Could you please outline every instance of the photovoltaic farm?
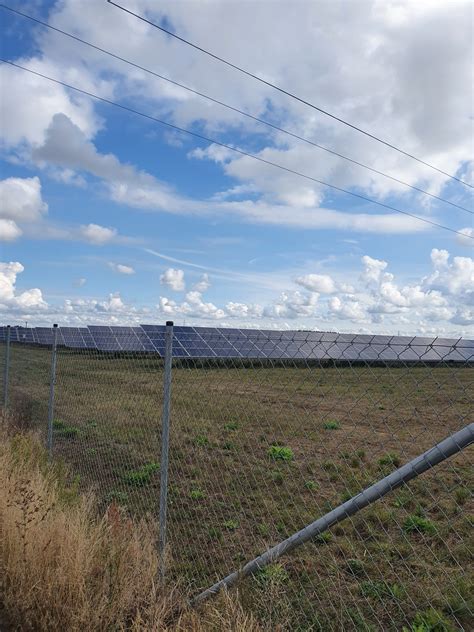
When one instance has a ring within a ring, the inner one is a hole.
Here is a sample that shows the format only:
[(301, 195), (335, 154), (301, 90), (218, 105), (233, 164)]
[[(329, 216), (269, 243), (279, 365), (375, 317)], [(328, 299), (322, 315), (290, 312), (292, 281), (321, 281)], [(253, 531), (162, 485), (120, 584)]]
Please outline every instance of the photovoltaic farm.
[[(180, 327), (172, 328), (167, 511), (166, 582), (180, 581), (191, 600), (220, 580), (441, 442), (472, 423), (474, 341), (353, 335), (302, 331), (270, 331)], [(269, 629), (334, 630), (468, 629), (472, 620), (472, 575), (467, 571), (472, 555), (472, 447), (462, 450), (310, 539), (307, 543), (261, 567), (238, 583), (241, 600)], [(166, 326), (144, 325), (140, 327), (10, 328), (8, 412), (26, 427), (36, 429), (47, 444), (53, 340), (57, 342), (51, 446), (52, 457), (66, 462), (72, 481), (81, 489), (94, 489), (102, 512), (113, 504), (133, 519), (147, 517), (159, 523)], [(431, 619), (446, 627), (410, 627)], [(4, 366), (7, 328), (1, 331)]]

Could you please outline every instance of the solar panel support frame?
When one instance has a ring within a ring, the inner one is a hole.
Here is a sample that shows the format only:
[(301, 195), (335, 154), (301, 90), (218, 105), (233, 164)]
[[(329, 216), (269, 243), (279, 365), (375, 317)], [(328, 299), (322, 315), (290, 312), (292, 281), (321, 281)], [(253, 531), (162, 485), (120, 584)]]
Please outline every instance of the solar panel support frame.
[(166, 535), (167, 507), (168, 479), (169, 457), (169, 436), (172, 366), (173, 340), (173, 322), (167, 320), (165, 334), (165, 351), (163, 385), (163, 402), (162, 421), (161, 444), (160, 481), (159, 531), (159, 545), (158, 549), (159, 555), (159, 575), (160, 583), (164, 586), (166, 578)]
[(54, 408), (55, 389), (56, 379), (57, 349), (58, 329), (58, 324), (53, 324), (53, 333), (51, 357), (50, 384), (48, 406), (48, 416), (47, 439), (47, 447), (49, 458), (52, 459), (53, 441), (53, 430)]
[(4, 416), (6, 417), (8, 409), (9, 399), (9, 380), (10, 358), (10, 351), (11, 329), (9, 324), (6, 329), (5, 348), (4, 374), (3, 379), (4, 377), (4, 389), (3, 408)]

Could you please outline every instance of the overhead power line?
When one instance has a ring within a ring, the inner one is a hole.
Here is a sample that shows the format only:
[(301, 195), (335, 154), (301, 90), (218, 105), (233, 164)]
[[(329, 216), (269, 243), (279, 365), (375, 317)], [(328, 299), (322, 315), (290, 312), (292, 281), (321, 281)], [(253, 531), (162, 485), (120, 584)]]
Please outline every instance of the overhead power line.
[(134, 62), (70, 33), (32, 16), (0, 3), (0, 7), (52, 30), (111, 57), (163, 80), (203, 98), (280, 132), (338, 157), (356, 165), (430, 197), (473, 215), (473, 211), (463, 206), (432, 193), (358, 161), (279, 126), (212, 97)]
[(0, 58), (0, 62), (4, 63), (72, 90), (107, 104), (155, 122), (167, 127), (224, 148), (228, 150), (277, 168), (288, 173), (290, 173), (340, 192), (387, 209), (413, 218), (417, 220), (448, 231), (466, 238), (474, 239), (474, 237), (462, 232), (430, 220), (362, 195), (323, 181), (280, 164), (273, 162), (251, 153), (213, 139), (198, 133), (175, 125), (148, 114), (77, 87), (15, 63), (7, 59)]
[(308, 101), (285, 89), (219, 56), (157, 24), (141, 15), (130, 10), (117, 3), (112, 0), (107, 0), (108, 3), (133, 16), (155, 28), (203, 53), (220, 62), (270, 87), (323, 114), (376, 141), (456, 181), (470, 188), (474, 188), (473, 186), (452, 174), (450, 174), (431, 164), (363, 129)]

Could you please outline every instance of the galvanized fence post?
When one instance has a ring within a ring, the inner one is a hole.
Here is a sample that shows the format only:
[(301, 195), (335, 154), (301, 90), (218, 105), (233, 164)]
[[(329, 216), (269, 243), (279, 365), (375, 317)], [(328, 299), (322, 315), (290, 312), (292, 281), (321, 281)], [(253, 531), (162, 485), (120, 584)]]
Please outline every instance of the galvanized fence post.
[(53, 328), (52, 353), (51, 358), (50, 384), (48, 410), (47, 446), (49, 458), (52, 458), (53, 438), (54, 401), (55, 394), (56, 372), (57, 348), (57, 341), (58, 325), (54, 323)]
[(168, 484), (169, 442), (170, 405), (171, 395), (172, 359), (173, 327), (173, 321), (166, 321), (165, 346), (165, 352), (163, 394), (162, 428), (161, 439), (162, 440), (160, 470), (161, 475), (160, 486), (159, 531), (159, 574), (162, 585), (165, 581), (165, 574), (166, 570), (165, 565), (166, 541), (167, 500)]
[(3, 404), (4, 414), (6, 417), (8, 408), (9, 400), (9, 380), (10, 358), (10, 349), (11, 329), (9, 324), (6, 331), (5, 348), (4, 378), (4, 400)]

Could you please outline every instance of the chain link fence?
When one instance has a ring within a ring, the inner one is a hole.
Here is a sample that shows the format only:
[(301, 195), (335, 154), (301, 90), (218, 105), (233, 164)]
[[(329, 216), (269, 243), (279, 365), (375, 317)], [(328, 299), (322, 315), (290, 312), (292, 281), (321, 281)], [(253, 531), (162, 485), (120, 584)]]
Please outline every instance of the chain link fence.
[[(131, 516), (154, 516), (157, 526), (167, 508), (167, 544), (162, 569), (168, 582), (180, 581), (192, 598), (390, 474), (453, 435), (454, 454), (433, 467), (422, 457), (428, 471), (406, 483), (388, 485), (388, 494), (338, 522), (288, 553), (254, 569), (252, 575), (239, 582), (240, 598), (269, 630), (469, 630), (473, 627), (472, 524), (472, 471), (473, 409), (474, 341), (437, 339), (181, 327), (167, 327), (172, 340), (169, 445), (169, 467), (162, 444), (162, 422), (166, 404), (166, 330), (165, 326), (58, 328), (54, 409), (49, 411), (53, 458), (65, 459), (79, 486), (96, 491), (101, 511), (113, 503)], [(7, 416), (47, 437), (53, 330), (2, 329), (2, 364), (9, 369), (2, 396), (8, 395)], [(167, 472), (166, 497), (159, 482)]]

